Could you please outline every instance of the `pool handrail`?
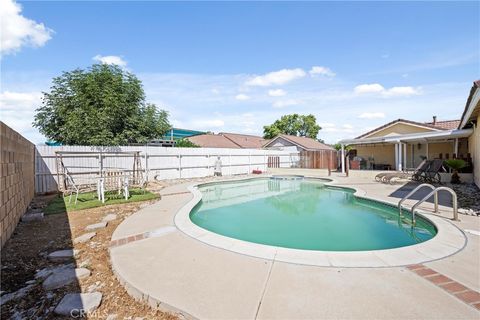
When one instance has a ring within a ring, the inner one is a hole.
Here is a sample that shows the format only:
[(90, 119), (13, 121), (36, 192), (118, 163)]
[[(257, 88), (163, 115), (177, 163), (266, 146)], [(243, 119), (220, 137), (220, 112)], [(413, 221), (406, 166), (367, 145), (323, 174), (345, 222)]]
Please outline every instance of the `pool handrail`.
[(452, 196), (453, 208), (453, 219), (454, 221), (458, 221), (458, 209), (457, 196), (455, 192), (455, 191), (450, 188), (446, 187), (438, 187), (433, 190), (426, 196), (415, 204), (412, 208), (411, 213), (412, 211), (412, 225), (415, 225), (415, 211), (418, 206), (422, 203), (427, 200), (433, 195), (435, 195), (437, 209), (438, 211), (438, 192), (444, 190), (444, 191), (448, 191)]
[[(426, 183), (422, 183), (415, 188), (398, 202), (399, 215), (402, 216), (402, 203), (406, 200), (416, 192), (420, 189), (424, 187), (428, 187), (432, 189), (433, 190), (435, 190), (435, 187), (433, 185)], [(438, 197), (436, 193), (435, 192), (434, 201), (434, 206), (435, 212), (438, 212)]]

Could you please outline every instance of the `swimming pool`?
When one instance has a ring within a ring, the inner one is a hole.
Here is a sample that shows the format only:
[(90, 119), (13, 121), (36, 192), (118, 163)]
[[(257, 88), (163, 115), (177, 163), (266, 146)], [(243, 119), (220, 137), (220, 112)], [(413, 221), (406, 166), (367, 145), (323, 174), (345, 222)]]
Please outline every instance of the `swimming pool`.
[(260, 244), (296, 249), (330, 251), (359, 251), (388, 249), (408, 246), (429, 240), (437, 234), (435, 226), (420, 215), (414, 228), (410, 223), (410, 213), (405, 211), (400, 219), (396, 208), (382, 203), (356, 197), (353, 190), (326, 186), (325, 181), (304, 179), (282, 180), (261, 178), (234, 182), (226, 182), (202, 185), (197, 188), (202, 193), (202, 199), (190, 213), (191, 222), (202, 228), (224, 236)]

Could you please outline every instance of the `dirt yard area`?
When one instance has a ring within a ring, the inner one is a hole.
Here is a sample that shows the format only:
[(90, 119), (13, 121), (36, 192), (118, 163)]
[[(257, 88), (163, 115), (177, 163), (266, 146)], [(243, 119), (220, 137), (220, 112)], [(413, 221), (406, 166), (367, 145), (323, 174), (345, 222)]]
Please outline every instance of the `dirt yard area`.
[[(1, 319), (57, 319), (61, 318), (53, 312), (55, 308), (67, 292), (83, 293), (95, 291), (103, 293), (100, 306), (87, 317), (91, 319), (177, 319), (173, 315), (152, 309), (146, 305), (134, 300), (117, 280), (112, 272), (110, 265), (108, 248), (112, 233), (121, 222), (140, 208), (157, 200), (150, 201), (113, 205), (67, 213), (61, 213), (46, 215), (42, 220), (19, 223), (13, 235), (1, 251), (1, 288), (2, 301), (10, 293), (17, 291), (19, 295), (1, 306)], [(90, 275), (60, 288), (46, 291), (41, 284), (45, 279), (36, 277), (36, 272), (67, 263), (73, 263), (76, 268), (85, 268), (91, 271)], [(100, 222), (108, 214), (116, 214), (118, 218), (109, 222), (106, 227), (95, 230), (96, 234), (92, 239), (83, 243), (74, 243), (73, 239), (86, 233), (86, 226)], [(55, 250), (72, 249), (78, 250), (78, 254), (69, 262), (53, 262), (48, 259), (47, 255)], [(49, 197), (37, 197), (32, 204), (35, 208), (43, 208), (53, 196)], [(152, 187), (157, 191), (162, 188), (157, 184)]]

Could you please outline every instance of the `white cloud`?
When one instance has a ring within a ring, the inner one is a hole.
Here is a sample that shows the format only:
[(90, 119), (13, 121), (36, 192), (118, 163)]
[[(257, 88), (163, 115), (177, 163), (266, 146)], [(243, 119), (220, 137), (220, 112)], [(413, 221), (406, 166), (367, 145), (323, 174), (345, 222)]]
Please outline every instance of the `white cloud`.
[(121, 67), (126, 67), (127, 63), (126, 61), (121, 58), (122, 57), (112, 55), (108, 56), (105, 56), (97, 55), (92, 58), (95, 61), (105, 64), (113, 64), (117, 65)]
[(243, 94), (239, 94), (235, 96), (235, 99), (242, 101), (249, 100), (250, 98), (250, 96)]
[(382, 85), (378, 84), (361, 84), (363, 85), (359, 85), (354, 88), (354, 92), (357, 94), (380, 93), (385, 91), (385, 89)]
[(394, 87), (388, 89), (377, 83), (372, 84), (365, 84), (359, 85), (354, 88), (354, 92), (359, 95), (366, 94), (379, 94), (384, 97), (406, 97), (414, 95), (418, 95), (421, 94), (421, 88), (418, 87), (416, 88), (410, 86)]
[(289, 106), (297, 105), (301, 102), (300, 101), (293, 99), (288, 99), (286, 100), (280, 100), (273, 103), (273, 107), (276, 108), (283, 108)]
[(216, 129), (224, 127), (225, 123), (224, 120), (220, 119), (194, 119), (196, 120), (181, 122), (183, 126), (185, 126), (189, 128), (200, 130), (210, 131), (214, 131)]
[(410, 86), (405, 86), (403, 87), (393, 87), (387, 90), (385, 93), (386, 96), (406, 96), (419, 95), (421, 92), (420, 88), (414, 88)]
[(30, 92), (23, 92), (5, 91), (0, 94), (0, 100), (1, 120), (6, 124), (32, 141), (37, 142), (44, 141), (44, 138), (39, 134), (37, 130), (32, 127), (32, 123), (34, 119), (35, 111), (41, 104), (42, 93), (34, 91)]
[(313, 66), (309, 72), (311, 76), (316, 76), (320, 75), (328, 77), (333, 77), (336, 75), (330, 68), (321, 66)]
[(365, 119), (376, 119), (385, 118), (385, 113), (381, 112), (365, 112), (358, 115), (358, 118)]
[(285, 91), (281, 89), (271, 89), (273, 90), (269, 90), (268, 93), (269, 96), (276, 97), (284, 96), (286, 95), (286, 91)]
[(303, 69), (298, 68), (294, 69), (284, 69), (277, 71), (268, 73), (264, 75), (254, 77), (246, 81), (245, 85), (252, 86), (263, 86), (282, 85), (295, 80), (302, 78), (306, 76), (306, 72)]
[(0, 5), (2, 9), (0, 10), (1, 32), (1, 41), (0, 50), (1, 54), (9, 54), (14, 53), (20, 50), (22, 46), (26, 46), (39, 47), (44, 45), (51, 38), (53, 31), (45, 26), (43, 23), (38, 23), (21, 15), (22, 7), (12, 0), (0, 0)]

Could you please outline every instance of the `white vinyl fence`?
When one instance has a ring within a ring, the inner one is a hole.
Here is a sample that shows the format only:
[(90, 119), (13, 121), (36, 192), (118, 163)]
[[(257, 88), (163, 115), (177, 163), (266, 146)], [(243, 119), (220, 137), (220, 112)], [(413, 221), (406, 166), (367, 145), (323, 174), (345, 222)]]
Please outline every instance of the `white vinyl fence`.
[[(77, 152), (82, 152), (86, 154), (63, 154), (63, 162), (70, 172), (77, 173), (97, 175), (101, 169), (115, 168), (127, 171), (133, 169), (134, 160), (133, 156), (120, 153), (125, 152), (139, 151), (142, 171), (147, 174), (148, 180), (156, 179), (169, 179), (190, 178), (212, 176), (214, 164), (219, 155), (222, 163), (222, 175), (233, 175), (250, 173), (256, 169), (265, 171), (268, 166), (291, 167), (297, 164), (299, 157), (298, 153), (292, 153), (288, 151), (249, 149), (203, 148), (171, 148), (151, 146), (131, 146), (109, 147), (85, 146), (37, 146), (35, 158), (35, 193), (40, 194), (58, 192), (58, 184), (56, 151)], [(101, 156), (98, 152), (104, 152)], [(93, 152), (89, 154), (84, 152)]]

